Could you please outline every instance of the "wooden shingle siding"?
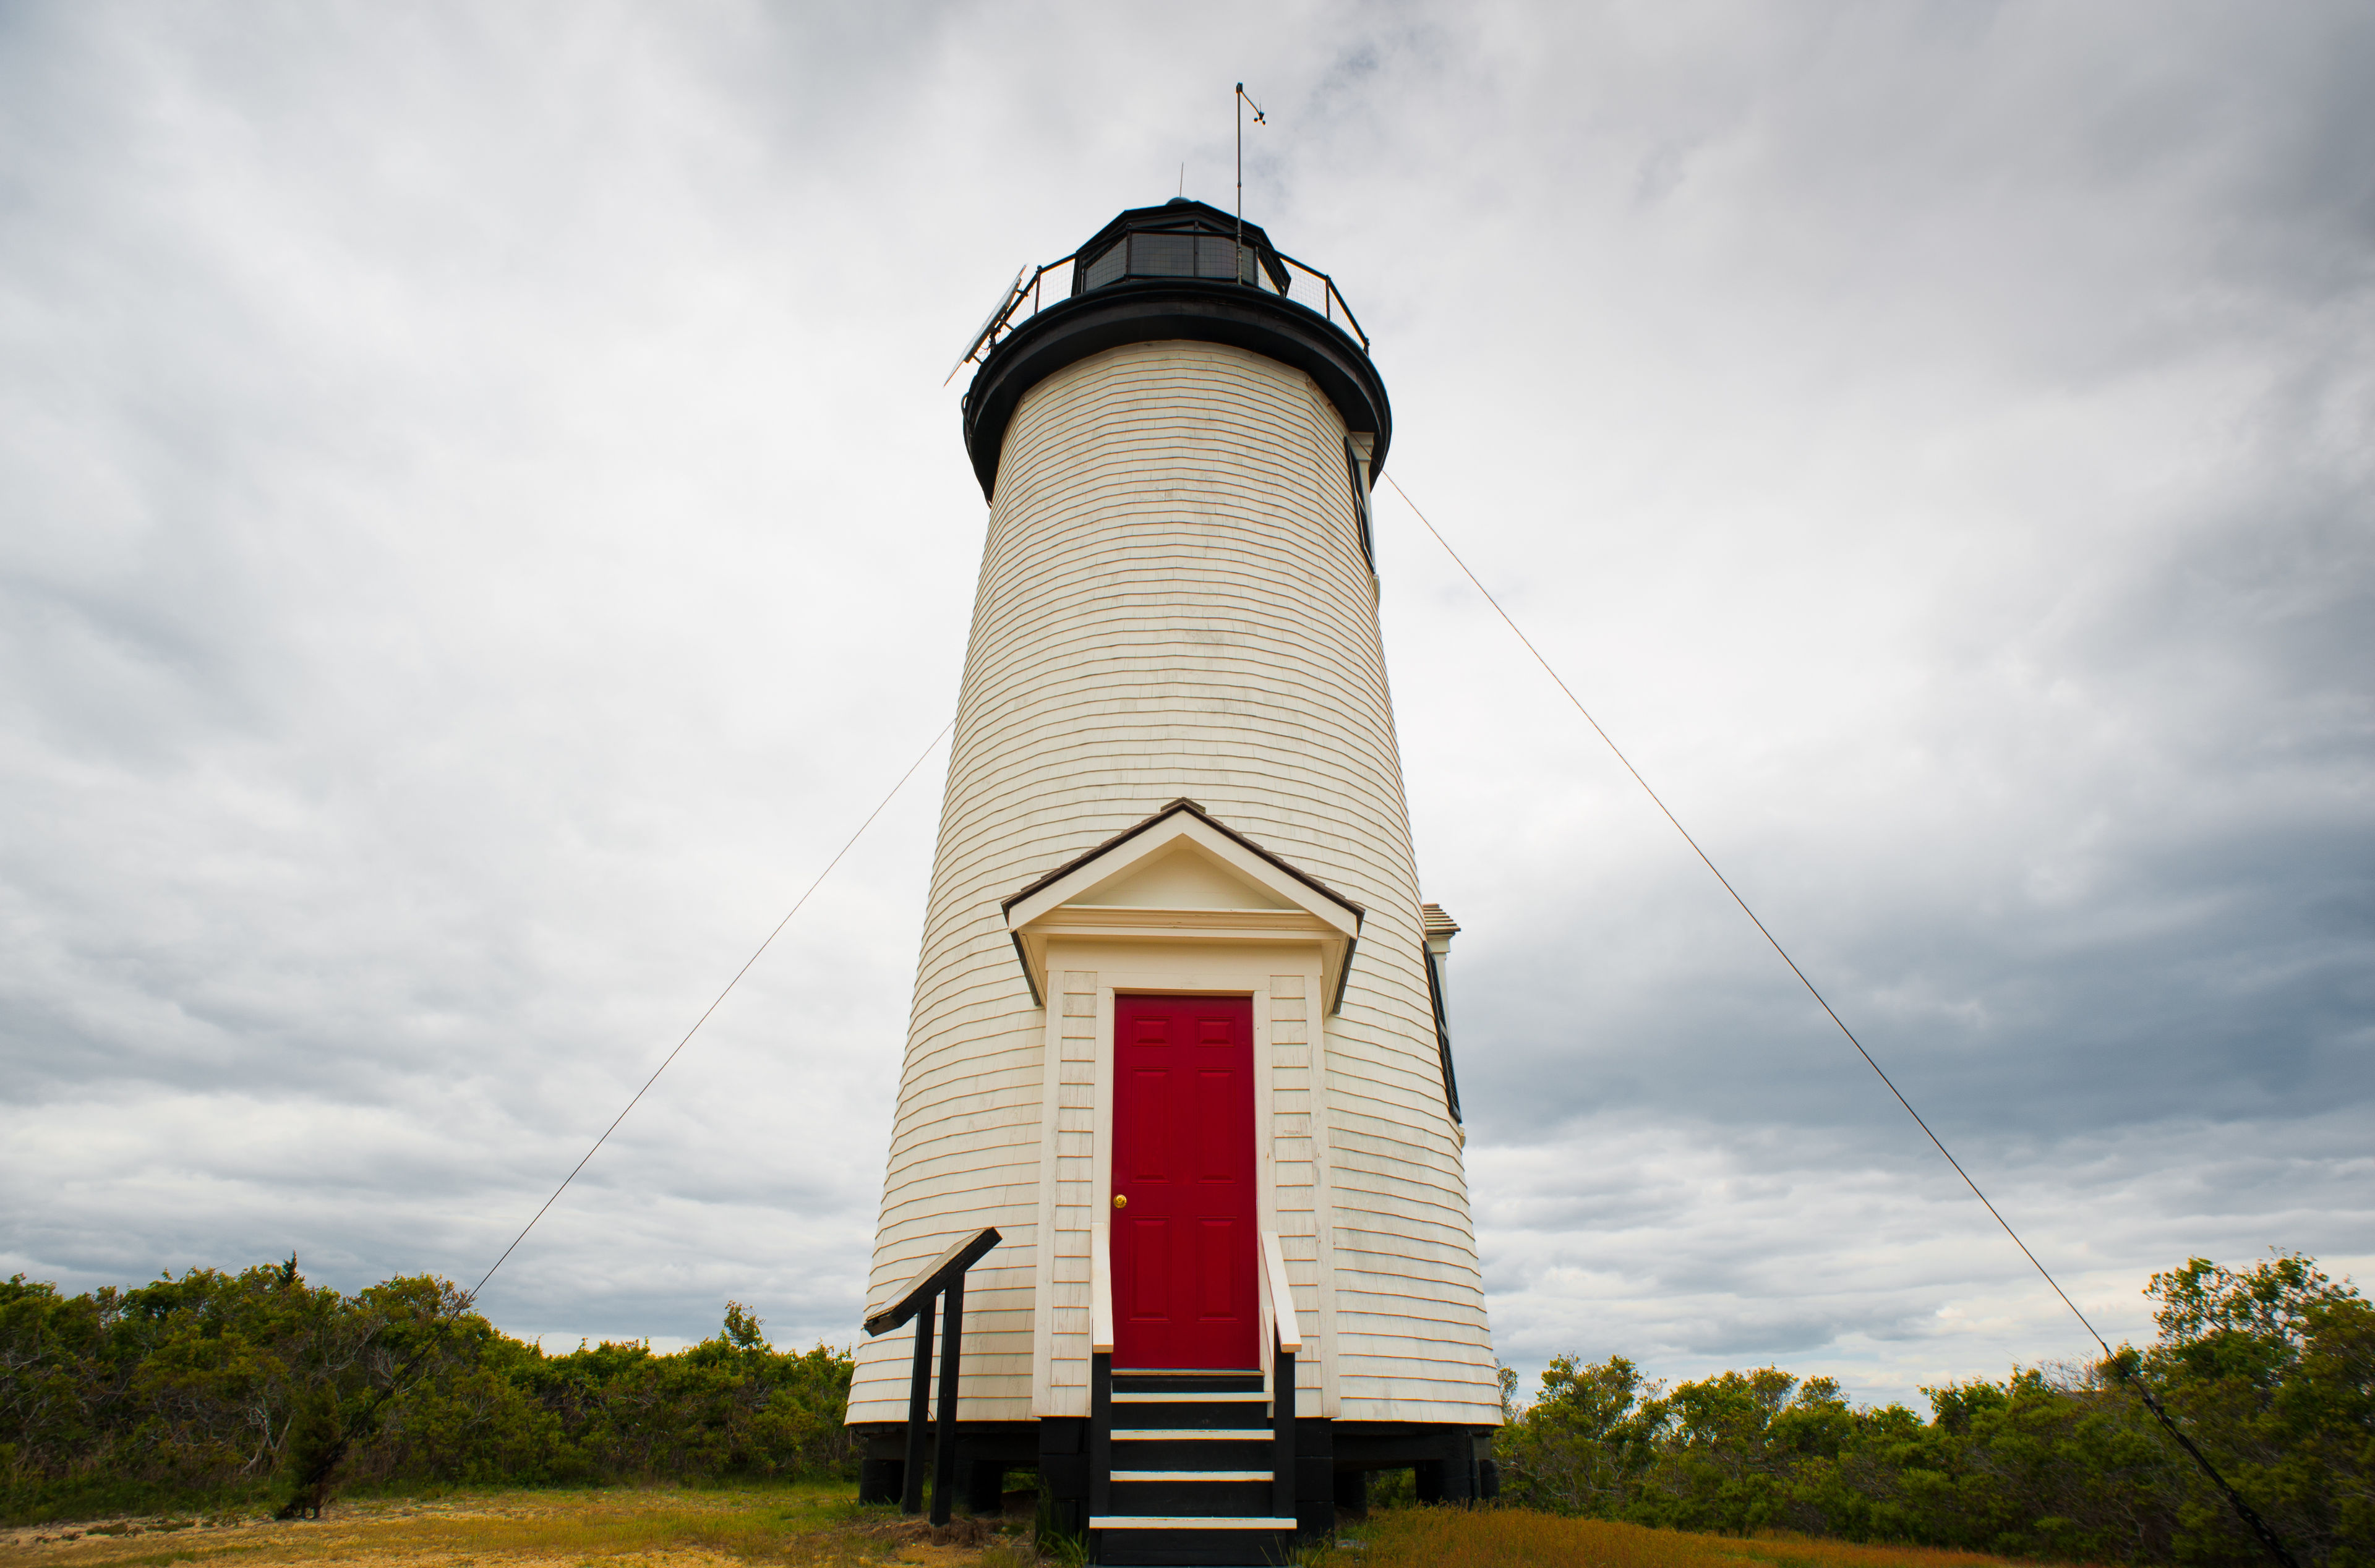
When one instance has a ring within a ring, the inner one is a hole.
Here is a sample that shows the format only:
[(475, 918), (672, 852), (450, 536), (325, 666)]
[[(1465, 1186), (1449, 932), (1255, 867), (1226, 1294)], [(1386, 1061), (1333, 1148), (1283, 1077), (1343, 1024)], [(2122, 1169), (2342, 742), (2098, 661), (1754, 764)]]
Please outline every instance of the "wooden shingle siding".
[(1339, 1344), (1322, 1310), (1327, 1292), (1320, 1260), (1323, 1240), (1310, 1038), (1315, 1000), (1305, 975), (1271, 975), (1267, 990), (1270, 1065), (1273, 1215), (1299, 1319), (1311, 1324), (1297, 1366), (1297, 1389), (1318, 1397), (1323, 1410), (1328, 1403), (1329, 1368), (1334, 1364)]
[(1067, 971), (1056, 999), (1062, 1071), (1058, 1088), (1067, 1102), (1057, 1111), (1063, 1128), (1052, 1161), (1057, 1185), (1052, 1206), (1055, 1256), (1049, 1289), (1056, 1293), (1049, 1314), (1049, 1373), (1045, 1413), (1087, 1415), (1090, 1375), (1090, 1227), (1096, 1215), (1093, 1176), (1093, 1077), (1097, 1053), (1097, 984), (1094, 972)]
[[(1069, 962), (1034, 1007), (998, 902), (1181, 796), (1367, 911), (1337, 1013), (1311, 973), (1270, 973), (1256, 1004), (1269, 1086), (1263, 1138), (1270, 1209), (1308, 1338), (1298, 1381), (1340, 1419), (1495, 1422), (1499, 1410), (1458, 1136), (1446, 1110), (1422, 949), (1419, 899), (1376, 604), (1335, 409), (1301, 372), (1236, 348), (1177, 341), (1121, 347), (1057, 371), (1025, 395), (1006, 431), (959, 704), (868, 1299), (880, 1303), (964, 1231), (995, 1223), (1007, 1238), (969, 1283), (961, 1416), (969, 1421), (1086, 1413), (1088, 1227), (1099, 1216), (1099, 1009), (1113, 983), (1097, 969)], [(851, 1420), (904, 1420), (910, 1330), (860, 1344)]]

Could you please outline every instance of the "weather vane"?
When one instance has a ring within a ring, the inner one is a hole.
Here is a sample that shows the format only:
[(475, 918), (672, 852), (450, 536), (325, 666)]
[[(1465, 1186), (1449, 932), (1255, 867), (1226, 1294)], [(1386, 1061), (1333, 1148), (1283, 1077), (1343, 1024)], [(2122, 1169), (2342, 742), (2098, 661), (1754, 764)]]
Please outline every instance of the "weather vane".
[(1247, 95), (1243, 82), (1235, 84), (1235, 94), (1236, 105), (1236, 242), (1241, 250), (1243, 242), (1243, 148), (1244, 110), (1250, 105), (1254, 111), (1254, 122), (1257, 125), (1266, 124), (1265, 112)]

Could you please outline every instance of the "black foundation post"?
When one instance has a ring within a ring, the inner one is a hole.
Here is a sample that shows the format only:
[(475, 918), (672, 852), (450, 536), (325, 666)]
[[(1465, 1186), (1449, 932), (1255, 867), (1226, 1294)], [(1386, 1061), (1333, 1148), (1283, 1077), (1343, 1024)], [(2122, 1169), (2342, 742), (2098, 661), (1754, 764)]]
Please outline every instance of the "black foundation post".
[(903, 1486), (900, 1461), (893, 1459), (868, 1457), (861, 1460), (858, 1496), (859, 1503), (876, 1504), (895, 1503), (900, 1501)]
[(1441, 1462), (1441, 1502), (1465, 1506), (1471, 1504), (1475, 1494), (1475, 1460), (1473, 1433), (1462, 1431), (1444, 1440), (1444, 1456)]
[(963, 1467), (965, 1474), (963, 1491), (967, 1512), (975, 1515), (996, 1517), (1000, 1515), (1003, 1508), (1003, 1489), (1006, 1468), (1004, 1461), (973, 1459)]

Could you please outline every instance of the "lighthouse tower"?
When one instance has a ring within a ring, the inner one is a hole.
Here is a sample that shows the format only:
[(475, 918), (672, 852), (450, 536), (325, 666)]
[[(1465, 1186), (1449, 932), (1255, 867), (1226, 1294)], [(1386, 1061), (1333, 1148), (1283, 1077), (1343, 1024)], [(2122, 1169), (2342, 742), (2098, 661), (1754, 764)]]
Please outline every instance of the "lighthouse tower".
[[(1070, 257), (1019, 284), (986, 330), (963, 413), (967, 449), (990, 506), (869, 1287), (874, 1323), (974, 1237), (996, 1231), (942, 1310), (939, 1357), (958, 1327), (953, 1475), (970, 1507), (992, 1507), (1009, 1472), (1030, 1471), (1102, 1562), (1258, 1562), (1359, 1503), (1368, 1472), (1414, 1468), (1422, 1494), (1462, 1500), (1491, 1485), (1488, 1437), (1501, 1419), (1468, 1197), (1442, 980), (1453, 924), (1420, 896), (1381, 641), (1368, 495), (1391, 436), (1388, 398), (1358, 325), (1329, 278), (1278, 253), (1261, 230), (1198, 202), (1124, 211)], [(849, 1406), (870, 1496), (890, 1500), (916, 1483), (908, 1426), (927, 1315), (863, 1342)]]

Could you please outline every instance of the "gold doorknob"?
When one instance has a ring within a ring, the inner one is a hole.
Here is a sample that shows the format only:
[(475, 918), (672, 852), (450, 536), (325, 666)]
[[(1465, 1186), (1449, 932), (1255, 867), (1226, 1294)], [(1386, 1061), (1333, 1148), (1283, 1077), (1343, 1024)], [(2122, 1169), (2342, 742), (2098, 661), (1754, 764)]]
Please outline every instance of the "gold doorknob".
[(1126, 1195), (1116, 1193), (1113, 1198), (1113, 1205), (1116, 1209), (1126, 1208), (1128, 1201)]

